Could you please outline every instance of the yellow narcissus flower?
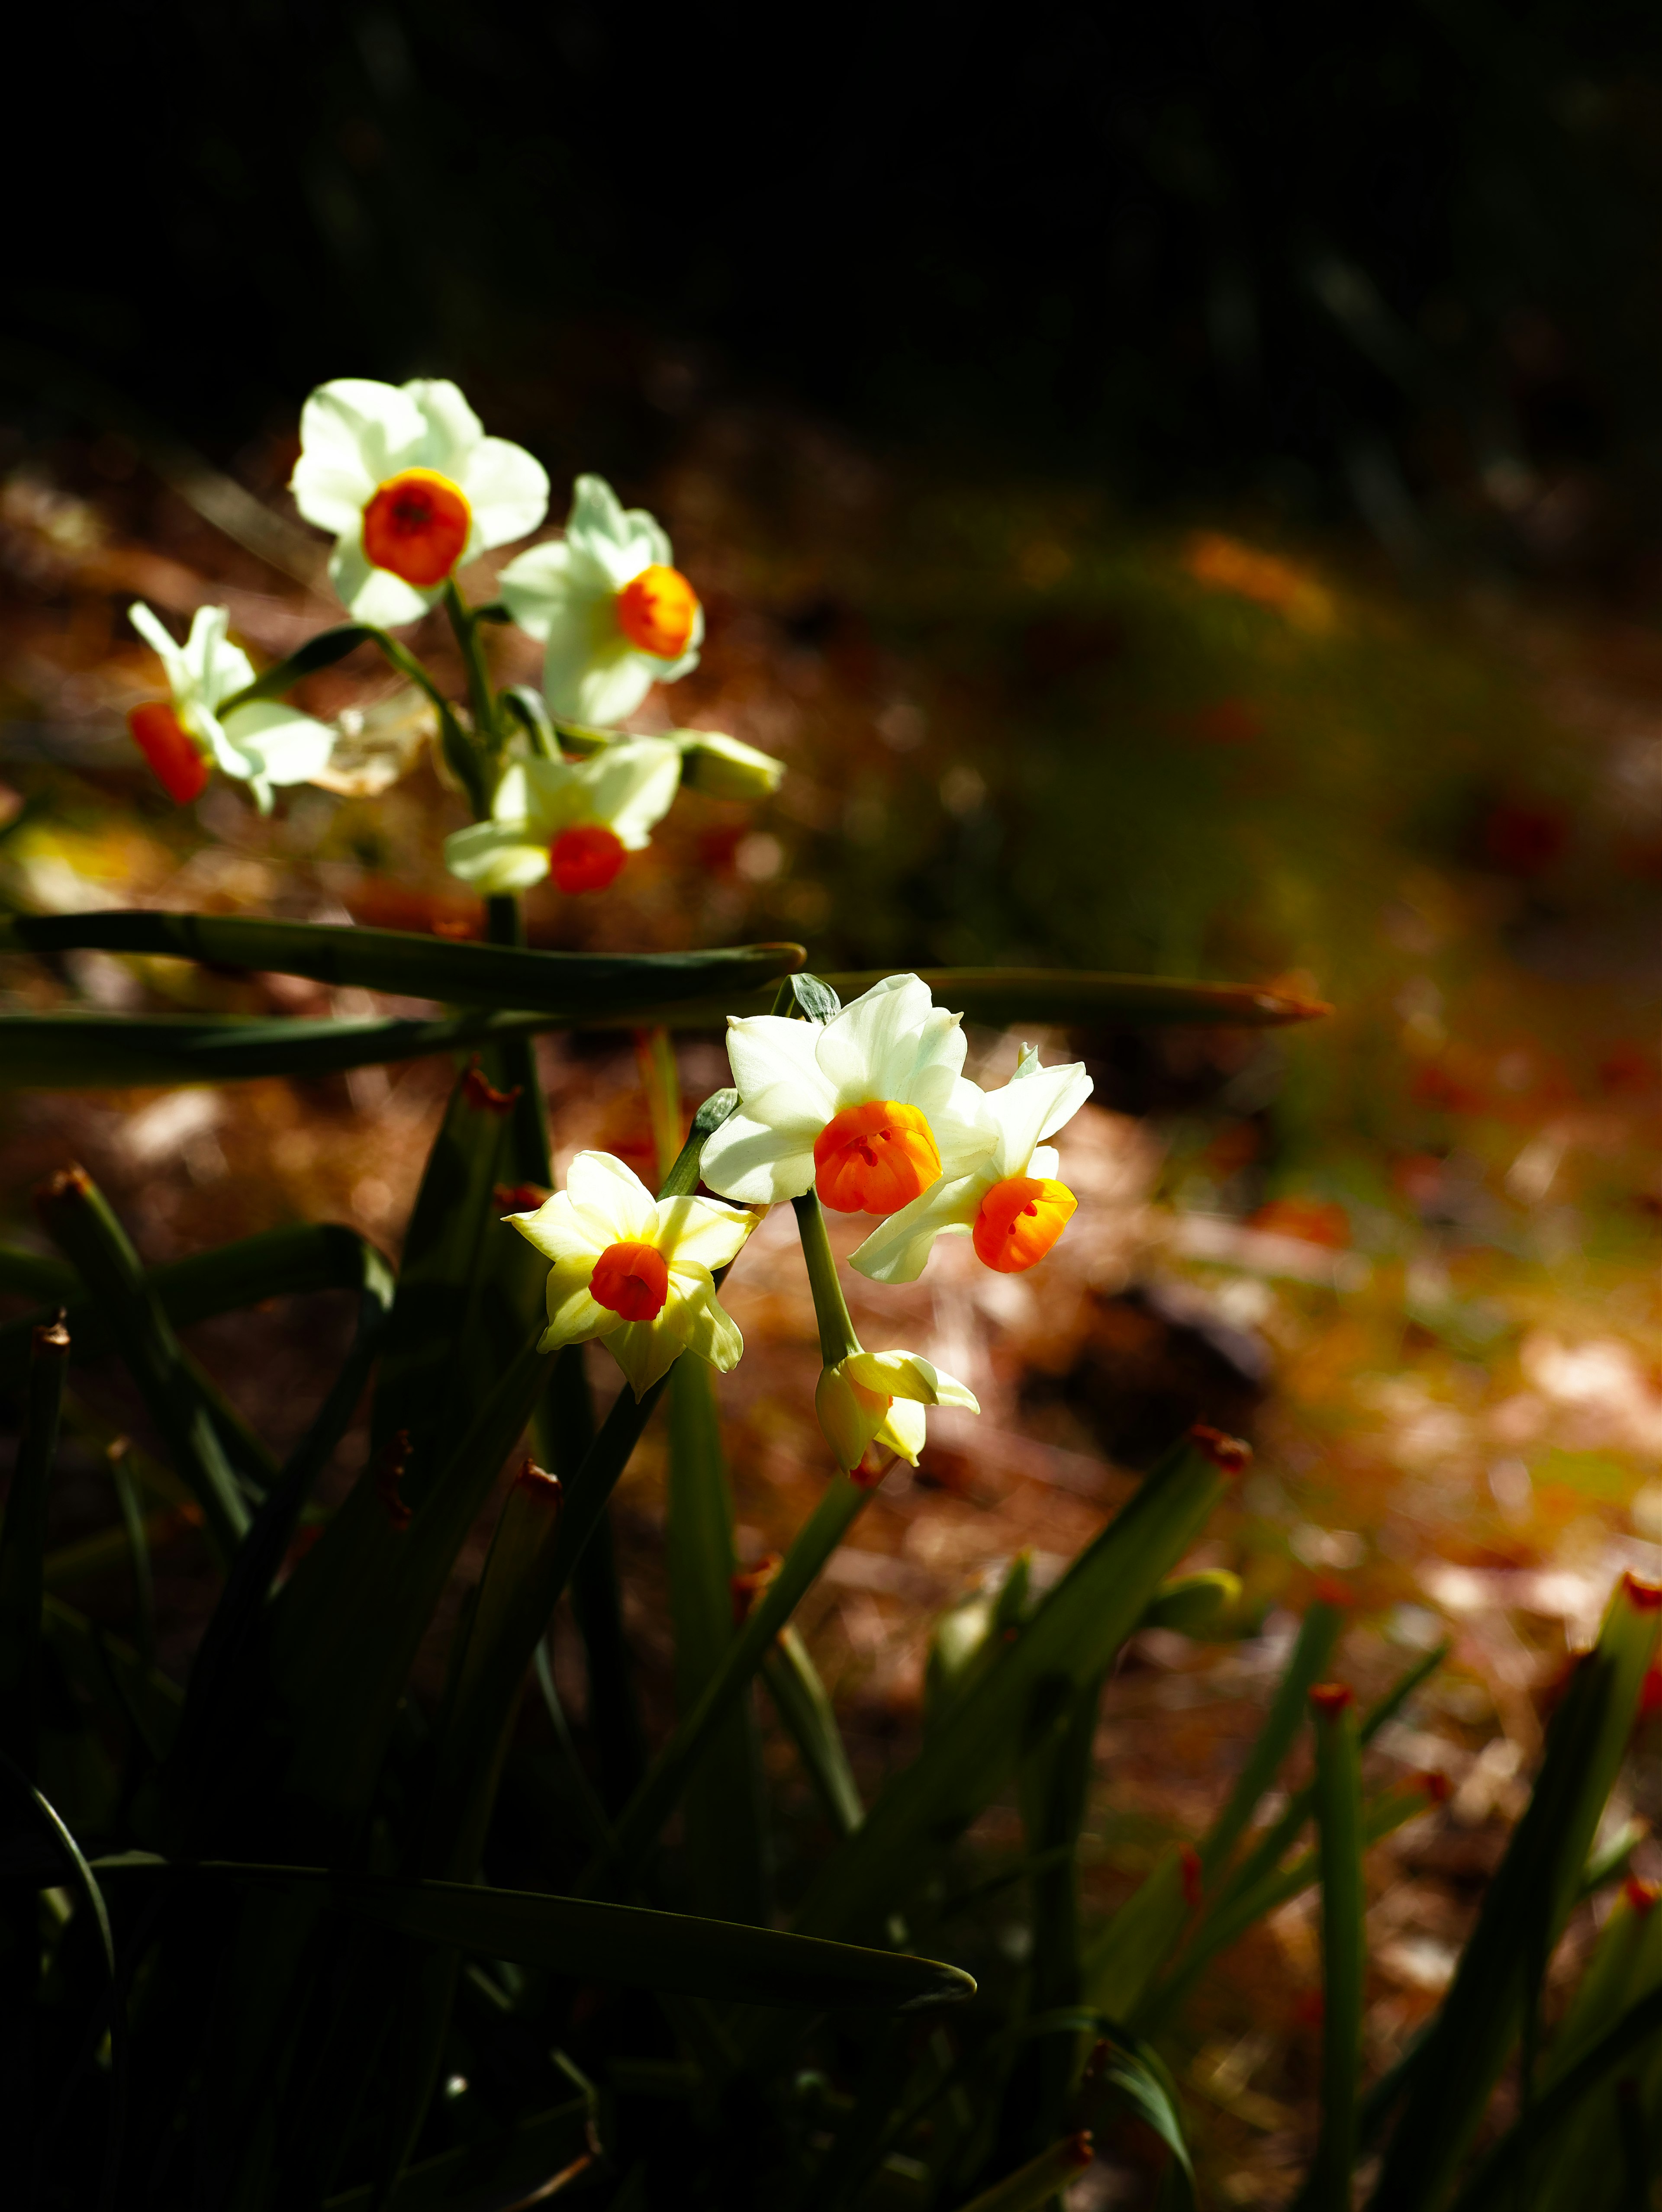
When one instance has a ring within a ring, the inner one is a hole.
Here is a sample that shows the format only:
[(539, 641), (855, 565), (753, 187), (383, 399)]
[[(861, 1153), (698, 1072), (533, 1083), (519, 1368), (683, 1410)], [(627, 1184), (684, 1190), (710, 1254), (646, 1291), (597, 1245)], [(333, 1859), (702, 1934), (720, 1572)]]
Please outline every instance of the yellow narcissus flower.
[(1077, 1206), (1073, 1192), (1055, 1178), (1059, 1164), (1056, 1152), (1043, 1142), (1068, 1121), (1089, 1096), (1093, 1085), (1081, 1063), (1041, 1067), (1034, 1054), (1025, 1054), (1016, 1078), (1001, 1090), (983, 1094), (983, 1110), (996, 1133), (989, 1154), (968, 1174), (944, 1179), (886, 1220), (854, 1253), (849, 1264), (873, 1279), (892, 1284), (913, 1281), (922, 1271), (936, 1236), (953, 1231), (971, 1233), (977, 1257), (998, 1273), (1021, 1273), (1044, 1256), (1059, 1237)]
[(691, 585), (673, 565), (670, 541), (660, 525), (644, 509), (624, 510), (604, 478), (587, 474), (577, 478), (565, 537), (521, 553), (501, 573), (496, 588), (517, 624), (546, 645), (543, 690), (555, 719), (603, 726), (620, 723), (639, 706), (654, 683), (671, 683), (696, 667), (703, 632), (703, 611)]
[(945, 1176), (962, 1177), (989, 1152), (995, 1139), (977, 1087), (960, 1076), (966, 1047), (958, 1016), (933, 1006), (928, 987), (915, 975), (888, 976), (823, 1024), (772, 1016), (729, 1018), (728, 1048), (740, 1105), (707, 1142), (700, 1171), (710, 1188), (742, 1204), (771, 1203), (815, 1190), (823, 1204), (834, 1211), (895, 1214)]
[(415, 379), (400, 387), (351, 377), (323, 384), (310, 395), (301, 415), (301, 453), (289, 486), (302, 517), (336, 537), (329, 576), (337, 593), (356, 620), (382, 627), (414, 622), (423, 614), (459, 566), (479, 553), (530, 534), (546, 515), (547, 474), (532, 455), (508, 441), (485, 436), (482, 424), (454, 382)]
[(629, 853), (648, 847), (650, 830), (668, 810), (680, 780), (681, 755), (675, 744), (659, 738), (623, 738), (579, 762), (533, 758), (510, 763), (496, 787), (490, 821), (470, 825), (446, 839), (444, 858), (451, 872), (490, 896), (521, 891), (551, 874), (558, 889), (569, 894), (606, 888), (622, 870)]
[(885, 1444), (914, 1466), (925, 1441), (927, 1407), (956, 1406), (978, 1413), (978, 1401), (966, 1387), (916, 1354), (899, 1351), (875, 1353), (861, 1350), (822, 1370), (814, 1403), (820, 1427), (841, 1468), (851, 1473), (873, 1442)]
[(257, 699), (220, 714), (221, 704), (253, 684), (255, 673), (245, 653), (228, 641), (228, 611), (223, 607), (198, 607), (186, 643), (177, 644), (149, 607), (137, 603), (129, 609), (130, 621), (162, 660), (170, 700), (146, 702), (131, 709), (127, 719), (135, 742), (171, 797), (184, 805), (201, 795), (213, 766), (250, 786), (261, 812), (270, 812), (272, 787), (308, 781), (326, 765), (335, 742), (332, 730), (279, 702)]
[(539, 1346), (545, 1352), (600, 1338), (615, 1356), (638, 1401), (684, 1350), (691, 1350), (724, 1374), (736, 1366), (743, 1350), (740, 1331), (717, 1300), (712, 1273), (732, 1261), (755, 1224), (752, 1213), (694, 1196), (655, 1200), (624, 1163), (606, 1152), (584, 1152), (573, 1160), (564, 1188), (533, 1211), (507, 1215), (508, 1222), (551, 1263), (546, 1293), (549, 1323)]

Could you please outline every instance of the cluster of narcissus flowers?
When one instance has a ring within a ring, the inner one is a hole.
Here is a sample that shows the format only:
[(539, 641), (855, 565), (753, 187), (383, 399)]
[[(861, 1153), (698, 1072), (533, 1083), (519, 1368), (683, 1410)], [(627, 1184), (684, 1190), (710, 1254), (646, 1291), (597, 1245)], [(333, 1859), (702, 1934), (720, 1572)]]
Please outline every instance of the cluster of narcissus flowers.
[[(489, 435), (458, 388), (446, 380), (415, 380), (401, 386), (348, 378), (321, 386), (305, 403), (291, 489), (302, 517), (334, 537), (328, 574), (352, 622), (260, 678), (227, 637), (228, 610), (201, 609), (182, 648), (148, 608), (132, 610), (135, 626), (161, 657), (170, 698), (136, 707), (128, 719), (136, 742), (172, 797), (184, 804), (199, 795), (213, 767), (248, 783), (264, 811), (274, 785), (315, 780), (338, 789), (364, 780), (362, 717), (332, 727), (277, 702), (275, 695), (367, 639), (423, 684), (463, 757), (482, 819), (447, 842), (447, 865), (489, 895), (521, 890), (550, 875), (567, 892), (603, 888), (648, 840), (682, 781), (728, 799), (759, 799), (777, 787), (782, 764), (723, 733), (682, 730), (648, 739), (619, 730), (655, 684), (670, 684), (697, 666), (704, 612), (661, 526), (643, 510), (625, 510), (600, 477), (580, 476), (563, 538), (531, 547), (502, 570), (490, 608), (469, 609), (456, 586), (457, 571), (478, 556), (535, 532), (545, 519), (550, 484), (540, 463), (514, 443)], [(473, 678), (472, 728), (387, 632), (443, 603)], [(492, 695), (477, 630), (484, 617), (514, 622), (545, 647), (542, 711)]]
[[(738, 1332), (718, 1304), (709, 1270), (728, 1264), (767, 1206), (810, 1197), (833, 1211), (879, 1217), (850, 1264), (880, 1283), (911, 1282), (922, 1272), (937, 1236), (967, 1232), (981, 1263), (1004, 1274), (1033, 1267), (1059, 1239), (1076, 1206), (1049, 1140), (1074, 1116), (1093, 1087), (1081, 1064), (1045, 1067), (1026, 1049), (1010, 1083), (989, 1092), (965, 1078), (961, 1017), (937, 1008), (919, 977), (892, 975), (843, 1008), (820, 988), (830, 1018), (731, 1018), (728, 1040), (738, 1103), (704, 1142), (699, 1168), (704, 1184), (734, 1206), (689, 1199), (654, 1203), (627, 1169), (605, 1154), (580, 1155), (563, 1192), (513, 1224), (552, 1260), (545, 1349), (605, 1334), (639, 1395), (685, 1346), (727, 1372), (742, 1350)], [(854, 1470), (874, 1442), (916, 1463), (930, 1405), (978, 1408), (970, 1390), (914, 1352), (868, 1352), (855, 1340), (826, 1247), (819, 1261), (805, 1224), (804, 1239), (824, 1344), (847, 1343), (840, 1358), (827, 1352), (815, 1400), (819, 1424), (841, 1466)]]

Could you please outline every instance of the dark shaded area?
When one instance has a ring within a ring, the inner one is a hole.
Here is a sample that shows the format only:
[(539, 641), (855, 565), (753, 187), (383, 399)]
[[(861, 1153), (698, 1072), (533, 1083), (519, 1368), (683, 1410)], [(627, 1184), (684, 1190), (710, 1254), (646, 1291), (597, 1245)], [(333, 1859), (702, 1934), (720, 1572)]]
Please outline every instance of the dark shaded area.
[[(930, 5), (807, 20), (430, 0), (339, 9), (316, 0), (174, 3), (37, 21), (17, 75), (42, 90), (14, 114), (10, 157), (32, 204), (12, 242), (5, 319), (16, 338), (98, 374), (174, 425), (231, 450), (327, 375), (453, 370), (551, 460), (643, 472), (713, 399), (780, 392), (892, 441), (938, 442), (1112, 477), (1133, 495), (1245, 494), (1296, 516), (1354, 514), (1401, 553), (1432, 526), (1556, 567), (1610, 568), (1648, 539), (1656, 463), (1662, 31), (1653, 9), (1614, 0), (1353, 10), (1204, 0), (973, 19)], [(54, 423), (52, 365), (12, 347), (0, 369), (46, 432)]]

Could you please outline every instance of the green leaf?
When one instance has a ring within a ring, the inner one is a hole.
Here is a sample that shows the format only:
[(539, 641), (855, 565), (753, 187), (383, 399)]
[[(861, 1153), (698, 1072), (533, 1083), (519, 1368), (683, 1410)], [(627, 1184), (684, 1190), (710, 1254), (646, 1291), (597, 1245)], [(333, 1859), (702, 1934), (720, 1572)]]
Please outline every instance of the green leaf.
[[(374, 1250), (357, 1232), (342, 1224), (296, 1223), (155, 1267), (145, 1277), (171, 1323), (179, 1328), (279, 1296), (301, 1295), (331, 1288), (358, 1289), (364, 1279), (365, 1255)], [(104, 1317), (75, 1273), (62, 1261), (42, 1261), (70, 1285), (67, 1296), (51, 1287), (46, 1293), (54, 1305), (64, 1306), (75, 1361), (104, 1356), (113, 1344)], [(33, 1326), (51, 1316), (45, 1311), (0, 1328), (0, 1388), (17, 1382), (27, 1370)]]
[(154, 1761), (161, 1762), (176, 1735), (183, 1709), (184, 1693), (170, 1678), (143, 1662), (135, 1650), (49, 1592), (42, 1607), (43, 1634), (69, 1677), (94, 1705), (114, 1709), (114, 1717), (126, 1722), (137, 1733)]
[(1350, 2212), (1355, 2160), (1365, 1968), (1361, 1783), (1356, 1721), (1348, 1690), (1340, 1702), (1332, 1686), (1318, 1689), (1312, 1701), (1316, 1746), (1315, 1799), (1321, 1876), (1321, 1934), (1324, 1979), (1322, 2099), (1319, 2140), (1304, 2202), (1310, 2212)]
[(248, 1510), (204, 1400), (164, 1310), (117, 1218), (84, 1171), (76, 1168), (55, 1178), (40, 1201), (44, 1222), (101, 1309), (118, 1348), (167, 1446), (175, 1471), (191, 1488), (220, 1553), (228, 1559), (248, 1526)]
[[(1330, 1008), (1268, 987), (1164, 981), (1157, 978), (1052, 969), (963, 968), (916, 970), (930, 988), (937, 1005), (989, 1026), (1044, 1022), (1068, 1027), (1133, 1027), (1163, 1024), (1278, 1026), (1316, 1018)], [(677, 1029), (715, 1026), (723, 1017), (773, 1011), (772, 996), (758, 990), (744, 1000), (701, 1000), (665, 1009), (659, 1018)], [(825, 975), (819, 980), (846, 1003), (896, 971), (881, 969)]]
[[(1536, 2169), (1542, 2147), (1591, 2094), (1604, 2087), (1616, 2072), (1662, 2033), (1662, 1988), (1657, 1988), (1632, 2005), (1528, 2110), (1495, 2146), (1452, 2207), (1452, 2212), (1511, 2212)], [(1578, 2176), (1576, 2203), (1588, 2201), (1588, 2180), (1608, 2172), (1610, 2127), (1606, 2124), (1598, 2138), (1598, 2165)], [(1549, 2200), (1542, 2197), (1543, 2211)]]
[(910, 1890), (934, 1853), (957, 1834), (1008, 1778), (1044, 1715), (1105, 1669), (1144, 1612), (1154, 1589), (1191, 1544), (1221, 1493), (1224, 1479), (1214, 1460), (1194, 1442), (1184, 1439), (1152, 1471), (1120, 1514), (1072, 1565), (970, 1691), (961, 1697), (915, 1760), (892, 1780), (859, 1830), (819, 1873), (801, 1909), (799, 1925), (816, 1932), (837, 1932), (876, 1924)]
[(322, 2212), (483, 2212), (483, 2208), (535, 2202), (551, 2181), (593, 2161), (594, 2105), (587, 2098), (574, 2100), (521, 2123), (504, 2136), (484, 2146), (459, 2148), (405, 2169), (384, 2198), (372, 2184), (327, 2197)]
[(830, 1824), (839, 1837), (851, 1835), (862, 1821), (864, 1808), (828, 1692), (797, 1630), (788, 1622), (762, 1665), (762, 1676), (782, 1722), (794, 1741)]
[[(678, 1359), (670, 1376), (667, 1550), (675, 1650), (675, 1692), (678, 1713), (691, 1711), (717, 1672), (735, 1637), (733, 1505), (709, 1370), (702, 1360)], [(688, 1785), (683, 1804), (684, 1838), (692, 1909), (712, 1917), (765, 1925), (767, 1867), (759, 1748), (751, 1704), (741, 1697), (710, 1733)]]
[(289, 655), (265, 670), (248, 684), (221, 702), (216, 712), (222, 718), (239, 706), (277, 697), (309, 675), (338, 662), (367, 640), (378, 635), (368, 625), (348, 623), (316, 634)]
[(1087, 2094), (1094, 2087), (1147, 2125), (1171, 2154), (1169, 2172), (1174, 2185), (1173, 2196), (1177, 2204), (1192, 2207), (1195, 2202), (1195, 2179), (1191, 2159), (1182, 2128), (1175, 2094), (1163, 2068), (1151, 2052), (1111, 2040), (1094, 2055), (1087, 2073)]
[(1574, 1899), (1594, 1833), (1625, 1749), (1662, 1619), (1655, 1593), (1626, 1576), (1616, 1586), (1594, 1650), (1583, 1657), (1549, 1726), (1543, 1760), (1531, 1797), (1485, 1897), (1483, 1909), (1414, 2072), (1406, 2104), (1388, 2145), (1373, 2203), (1375, 2212), (1433, 2212), (1442, 2202), (1534, 1998), (1542, 1972)]
[(575, 1020), (584, 1017), (624, 1018), (633, 1011), (723, 992), (742, 995), (802, 962), (802, 948), (782, 943), (703, 951), (632, 955), (544, 951), (352, 925), (291, 922), (242, 916), (120, 909), (72, 915), (9, 916), (0, 920), (0, 951), (53, 957), (70, 949), (179, 957), (222, 969), (297, 975), (337, 987), (362, 988), (466, 1006), (533, 1010)]
[(70, 1341), (68, 1328), (57, 1322), (35, 1329), (27, 1408), (0, 1534), (0, 1747), (31, 1782), (36, 1777), (40, 1719), (41, 1626), (44, 1595), (43, 1557), (48, 1492), (57, 1448)]
[(1310, 1690), (1325, 1674), (1346, 1615), (1343, 1608), (1318, 1600), (1311, 1606), (1264, 1723), (1221, 1814), (1199, 1847), (1203, 1881), (1210, 1883), (1227, 1863), (1263, 1796), (1273, 1784), (1282, 1765), (1305, 1723)]
[(169, 1867), (159, 1863), (129, 1867), (129, 1874), (162, 1873), (175, 1880), (221, 1880), (309, 1897), (417, 1940), (543, 1969), (569, 1978), (764, 2006), (818, 2009), (846, 2007), (909, 2011), (965, 2000), (976, 1993), (972, 1977), (943, 1962), (699, 1917), (563, 1896), (443, 1881), (401, 1880), (311, 1869), (216, 1861)]
[(33, 1828), (81, 1893), (98, 1935), (107, 1970), (112, 1980), (115, 1974), (115, 1954), (108, 1914), (100, 1886), (66, 1824), (51, 1802), (10, 1759), (0, 1753), (0, 1783), (12, 1800), (21, 1820)]
[(1054, 2197), (1091, 2162), (1093, 2151), (1089, 2134), (1075, 2134), (1062, 2140), (961, 2208), (961, 2212), (1037, 2212)]

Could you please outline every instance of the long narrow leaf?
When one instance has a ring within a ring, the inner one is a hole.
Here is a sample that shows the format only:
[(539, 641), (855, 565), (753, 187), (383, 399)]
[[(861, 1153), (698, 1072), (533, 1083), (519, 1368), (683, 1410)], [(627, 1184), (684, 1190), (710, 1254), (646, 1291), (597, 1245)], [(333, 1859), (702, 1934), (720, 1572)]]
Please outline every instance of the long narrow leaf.
[(1209, 1881), (1222, 1869), (1304, 1726), (1310, 1690), (1325, 1674), (1345, 1616), (1343, 1609), (1318, 1599), (1310, 1607), (1263, 1724), (1221, 1814), (1198, 1848), (1203, 1880)]
[(0, 919), (0, 951), (53, 956), (72, 949), (186, 958), (218, 968), (297, 975), (339, 987), (363, 988), (458, 1006), (520, 1009), (569, 1017), (608, 1016), (722, 992), (743, 997), (772, 977), (802, 965), (802, 948), (782, 943), (692, 952), (622, 955), (535, 951), (514, 945), (482, 944), (364, 927), (138, 909), (50, 915), (13, 915)]
[(1356, 1725), (1350, 1692), (1342, 1685), (1324, 1685), (1311, 1694), (1316, 1745), (1315, 1793), (1322, 1887), (1321, 1931), (1324, 1984), (1321, 2130), (1306, 2201), (1310, 2212), (1349, 2212), (1355, 2149), (1357, 2093), (1361, 2039), (1364, 1962), (1361, 1804)]
[(1442, 2203), (1533, 1998), (1536, 1983), (1572, 1905), (1592, 1838), (1623, 1753), (1662, 1620), (1662, 1594), (1627, 1575), (1617, 1585), (1594, 1650), (1584, 1656), (1549, 1727), (1543, 1765), (1528, 1806), (1488, 1892), (1482, 1914), (1414, 2074), (1407, 2103), (1389, 2143), (1373, 2203), (1376, 2212), (1431, 2212)]
[(829, 1695), (795, 1626), (786, 1624), (762, 1665), (762, 1676), (780, 1717), (794, 1742), (828, 1819), (838, 1837), (851, 1836), (864, 1818), (864, 1808)]
[(774, 1930), (569, 1897), (442, 1881), (414, 1881), (301, 1868), (222, 1862), (169, 1867), (165, 1862), (131, 1860), (119, 1869), (127, 1875), (222, 1881), (311, 1896), (420, 1941), (547, 1969), (572, 1978), (694, 1995), (715, 2001), (814, 2008), (849, 2006), (909, 2011), (964, 2000), (976, 1993), (973, 1978), (950, 1964)]
[(70, 1341), (68, 1328), (58, 1322), (36, 1329), (26, 1414), (0, 1533), (0, 1747), (32, 1782), (37, 1775), (40, 1713), (44, 1541), (48, 1492), (57, 1448)]
[(454, 2149), (405, 2169), (385, 2197), (369, 2183), (326, 2198), (322, 2212), (480, 2212), (480, 2208), (534, 2203), (554, 2193), (548, 2185), (566, 2173), (575, 2175), (593, 2162), (594, 2108), (591, 2100), (575, 2100), (524, 2122), (494, 2143)]
[(916, 1760), (892, 1781), (858, 1832), (819, 1873), (801, 1907), (798, 1924), (814, 1932), (841, 1932), (877, 1923), (913, 1884), (931, 1853), (960, 1830), (1009, 1778), (1037, 1718), (1036, 1702), (1102, 1674), (1141, 1616), (1154, 1589), (1191, 1544), (1222, 1491), (1224, 1476), (1209, 1445), (1190, 1438), (1168, 1454), (1113, 1522), (1074, 1564), (970, 1692), (955, 1705)]
[(1093, 2160), (1093, 2143), (1090, 2135), (1082, 2133), (1066, 2137), (962, 2207), (962, 2212), (1034, 2212), (1047, 2203)]
[(191, 1488), (221, 1553), (228, 1559), (247, 1527), (248, 1510), (174, 1330), (119, 1222), (84, 1171), (76, 1168), (55, 1177), (40, 1201), (47, 1227), (103, 1310), (119, 1348), (168, 1449), (175, 1471)]

